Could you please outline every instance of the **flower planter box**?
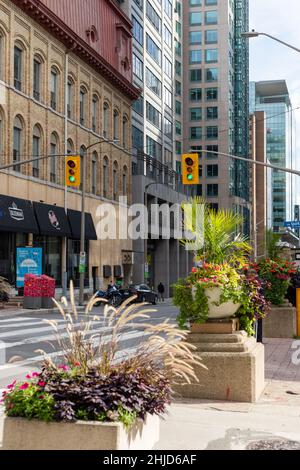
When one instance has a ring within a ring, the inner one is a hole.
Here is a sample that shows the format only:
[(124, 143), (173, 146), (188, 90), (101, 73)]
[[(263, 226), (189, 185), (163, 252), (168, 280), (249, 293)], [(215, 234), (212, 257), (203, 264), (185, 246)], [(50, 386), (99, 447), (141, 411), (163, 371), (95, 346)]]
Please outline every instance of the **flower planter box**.
[(40, 309), (42, 306), (42, 297), (37, 297), (25, 296), (23, 302), (23, 308), (26, 309)]
[(151, 450), (159, 438), (159, 417), (155, 416), (147, 415), (146, 422), (139, 420), (128, 430), (120, 423), (103, 423), (78, 421), (74, 423), (68, 423), (58, 422), (47, 423), (35, 420), (30, 421), (25, 419), (5, 417), (3, 431), (3, 450)]
[(41, 306), (42, 309), (49, 309), (54, 308), (54, 304), (52, 298), (44, 297), (42, 297)]

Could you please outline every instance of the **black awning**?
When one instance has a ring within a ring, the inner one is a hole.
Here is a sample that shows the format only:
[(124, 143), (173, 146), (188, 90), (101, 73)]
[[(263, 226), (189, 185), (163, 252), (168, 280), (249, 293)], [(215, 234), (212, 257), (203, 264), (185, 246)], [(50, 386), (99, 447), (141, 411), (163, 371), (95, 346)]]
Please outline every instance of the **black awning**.
[[(68, 216), (72, 234), (72, 238), (79, 240), (81, 233), (81, 212), (69, 209), (68, 212)], [(92, 217), (90, 213), (85, 213), (85, 240), (97, 240), (97, 236), (94, 224)]]
[(33, 205), (36, 216), (38, 223), (41, 235), (46, 235), (56, 237), (69, 237), (71, 234), (70, 228), (67, 216), (65, 212), (64, 208), (46, 204), (33, 202)]
[(0, 231), (10, 232), (27, 233), (39, 233), (38, 227), (31, 202), (27, 200), (16, 198), (9, 196), (4, 195), (0, 195)]

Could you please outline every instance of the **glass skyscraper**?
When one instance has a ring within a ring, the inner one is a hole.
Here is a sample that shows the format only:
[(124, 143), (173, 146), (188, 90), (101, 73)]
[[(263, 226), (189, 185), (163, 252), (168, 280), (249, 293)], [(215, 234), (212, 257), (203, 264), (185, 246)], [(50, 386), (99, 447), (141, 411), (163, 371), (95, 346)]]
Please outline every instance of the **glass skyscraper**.
[(183, 2), (183, 130), (183, 152), (201, 152), (201, 184), (198, 189), (198, 194), (202, 195), (215, 207), (232, 208), (243, 215), (245, 220), (243, 231), (249, 234), (250, 220), (249, 185), (248, 164), (222, 156), (218, 152), (248, 157), (249, 153), (249, 59), (248, 42), (242, 38), (241, 33), (249, 29), (249, 0), (195, 0)]
[[(259, 111), (264, 111), (266, 116), (266, 156), (270, 163), (280, 167), (286, 167), (291, 168), (291, 104), (289, 94), (285, 80), (274, 81), (251, 82), (250, 87), (250, 112)], [(290, 174), (274, 170), (272, 172), (272, 187), (267, 189), (272, 195), (271, 224), (275, 232), (279, 232), (283, 230), (285, 220), (292, 220), (292, 209), (293, 205), (291, 189), (292, 179)]]

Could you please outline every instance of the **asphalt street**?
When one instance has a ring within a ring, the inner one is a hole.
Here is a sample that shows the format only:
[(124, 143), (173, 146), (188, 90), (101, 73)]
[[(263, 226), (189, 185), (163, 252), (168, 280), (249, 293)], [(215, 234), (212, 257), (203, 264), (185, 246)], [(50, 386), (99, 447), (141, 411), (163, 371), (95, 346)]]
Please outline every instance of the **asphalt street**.
[[(8, 313), (0, 313), (0, 390), (9, 384), (11, 380), (18, 379), (22, 380), (28, 372), (38, 368), (44, 356), (39, 350), (45, 351), (52, 358), (59, 362), (62, 357), (62, 352), (57, 344), (55, 333), (53, 329), (45, 320), (56, 320), (60, 334), (66, 337), (65, 323), (60, 313), (42, 314), (9, 312)], [(145, 322), (145, 319), (139, 319), (133, 324), (126, 327), (120, 341), (120, 355), (133, 353), (137, 346), (144, 336), (144, 328), (138, 324)], [(150, 305), (146, 307), (157, 310), (149, 314), (150, 318), (146, 322), (157, 324), (169, 318), (174, 322), (178, 311), (169, 301), (155, 306)], [(100, 320), (92, 321), (93, 329), (93, 334), (99, 333), (103, 336), (105, 341), (109, 341), (111, 331), (104, 319), (103, 312), (103, 308), (98, 307), (93, 309), (90, 318), (97, 316)], [(84, 314), (79, 314), (79, 320), (84, 318)]]

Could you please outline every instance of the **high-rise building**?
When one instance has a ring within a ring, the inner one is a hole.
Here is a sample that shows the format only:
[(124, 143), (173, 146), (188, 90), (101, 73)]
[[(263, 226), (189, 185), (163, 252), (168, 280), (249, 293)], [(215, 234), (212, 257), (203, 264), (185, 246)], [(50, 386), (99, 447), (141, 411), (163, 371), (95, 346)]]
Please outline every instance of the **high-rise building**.
[(250, 224), (249, 181), (248, 165), (241, 161), (231, 160), (217, 152), (249, 157), (249, 128), (248, 95), (249, 72), (248, 59), (248, 44), (241, 36), (242, 32), (248, 30), (249, 5), (247, 0), (191, 0), (183, 3), (183, 139), (176, 135), (176, 140), (182, 140), (182, 148), (184, 152), (198, 152), (203, 151), (201, 160), (202, 164), (200, 171), (201, 183), (198, 188), (198, 194), (203, 196), (215, 207), (233, 208), (244, 215), (244, 232), (249, 233)]
[[(264, 111), (266, 116), (266, 130), (267, 160), (276, 166), (290, 168), (292, 167), (291, 158), (292, 153), (291, 136), (291, 104), (287, 86), (285, 80), (273, 80), (271, 81), (251, 82), (250, 87), (250, 111)], [(292, 220), (293, 209), (292, 184), (292, 179), (290, 174), (284, 172), (272, 171), (272, 181), (271, 188), (267, 188), (272, 194), (271, 226), (275, 232), (284, 232), (284, 221), (288, 220)]]
[[(132, 106), (132, 149), (133, 169), (132, 188), (133, 202), (146, 205), (150, 209), (153, 204), (171, 205), (175, 203), (181, 203), (189, 192), (181, 183), (180, 167), (177, 162), (181, 159), (183, 131), (183, 107), (182, 102), (183, 92), (182, 79), (183, 75), (182, 58), (182, 1), (168, 0), (124, 0), (119, 3), (131, 19), (133, 28), (133, 83), (142, 90), (141, 96)], [(133, 242), (134, 257), (133, 280), (136, 283), (146, 282), (155, 288), (161, 281), (166, 289), (166, 296), (170, 293), (169, 288), (178, 278), (187, 275), (192, 258), (172, 235), (170, 239), (163, 239), (161, 235), (154, 234), (150, 225), (147, 241), (137, 240)], [(160, 220), (160, 233), (165, 223), (170, 226), (171, 220)]]
[[(181, 34), (181, 27), (177, 13), (174, 9), (175, 0), (165, 0), (161, 2), (154, 0), (128, 0), (121, 4), (132, 21), (133, 29), (133, 81), (142, 90), (142, 94), (133, 106), (132, 118), (133, 130), (133, 147), (136, 152), (141, 151), (152, 157), (171, 168), (175, 168), (174, 155), (174, 110), (175, 104), (174, 100), (175, 84), (175, 50), (181, 49), (181, 43), (177, 40)], [(177, 60), (177, 72), (181, 67), (180, 60)]]

